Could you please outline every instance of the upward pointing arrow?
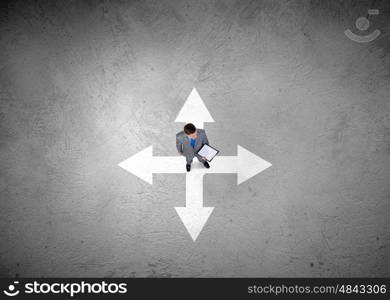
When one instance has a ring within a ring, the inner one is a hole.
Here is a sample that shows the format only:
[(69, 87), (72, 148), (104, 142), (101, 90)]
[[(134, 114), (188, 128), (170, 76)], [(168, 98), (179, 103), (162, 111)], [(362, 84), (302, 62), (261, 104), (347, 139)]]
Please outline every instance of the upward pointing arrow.
[(194, 87), (191, 92), (174, 122), (193, 123), (195, 127), (203, 129), (205, 122), (215, 122), (208, 110), (197, 91)]

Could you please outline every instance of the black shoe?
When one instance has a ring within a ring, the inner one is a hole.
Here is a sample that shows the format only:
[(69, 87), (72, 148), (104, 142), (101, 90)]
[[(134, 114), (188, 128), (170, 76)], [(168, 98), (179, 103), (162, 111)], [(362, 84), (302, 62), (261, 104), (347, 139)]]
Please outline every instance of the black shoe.
[(191, 165), (190, 164), (186, 164), (186, 169), (188, 173), (191, 169)]
[(210, 166), (208, 162), (207, 161), (202, 164), (207, 168), (210, 168)]

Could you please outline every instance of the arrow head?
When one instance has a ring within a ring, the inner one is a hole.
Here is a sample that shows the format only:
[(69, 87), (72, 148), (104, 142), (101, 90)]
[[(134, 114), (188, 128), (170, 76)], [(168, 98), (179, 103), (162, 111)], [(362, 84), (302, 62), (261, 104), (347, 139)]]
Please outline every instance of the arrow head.
[(203, 101), (195, 88), (193, 88), (191, 92), (183, 106), (180, 111), (175, 121), (176, 122), (192, 123), (198, 128), (203, 128), (203, 123), (206, 122), (214, 122), (214, 121)]
[(259, 173), (272, 166), (272, 164), (242, 147), (238, 144), (237, 149), (238, 162), (238, 166), (237, 185), (245, 181)]
[(153, 171), (152, 167), (153, 159), (153, 148), (154, 147), (150, 146), (118, 164), (118, 166), (133, 174), (138, 177), (151, 184), (153, 183)]
[(175, 209), (187, 230), (191, 237), (194, 242), (195, 242), (211, 214), (214, 208), (215, 207), (175, 207)]

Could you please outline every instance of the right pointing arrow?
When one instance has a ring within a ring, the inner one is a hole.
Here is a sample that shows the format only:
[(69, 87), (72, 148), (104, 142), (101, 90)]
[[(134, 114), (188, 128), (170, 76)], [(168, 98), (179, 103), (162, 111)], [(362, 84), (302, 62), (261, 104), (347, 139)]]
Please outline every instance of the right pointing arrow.
[(206, 173), (237, 173), (237, 184), (240, 184), (245, 181), (249, 179), (259, 173), (272, 166), (272, 164), (241, 146), (237, 144), (237, 156), (217, 156), (213, 159), (211, 168), (207, 169)]

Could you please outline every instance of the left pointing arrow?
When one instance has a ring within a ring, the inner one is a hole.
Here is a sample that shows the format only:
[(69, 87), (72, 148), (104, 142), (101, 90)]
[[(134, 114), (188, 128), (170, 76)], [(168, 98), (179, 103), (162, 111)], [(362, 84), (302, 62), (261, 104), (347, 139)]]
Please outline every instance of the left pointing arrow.
[(153, 154), (153, 146), (150, 146), (118, 164), (122, 168), (147, 182), (153, 185), (153, 173), (185, 173), (185, 158), (180, 156), (166, 157), (162, 156), (154, 157)]

